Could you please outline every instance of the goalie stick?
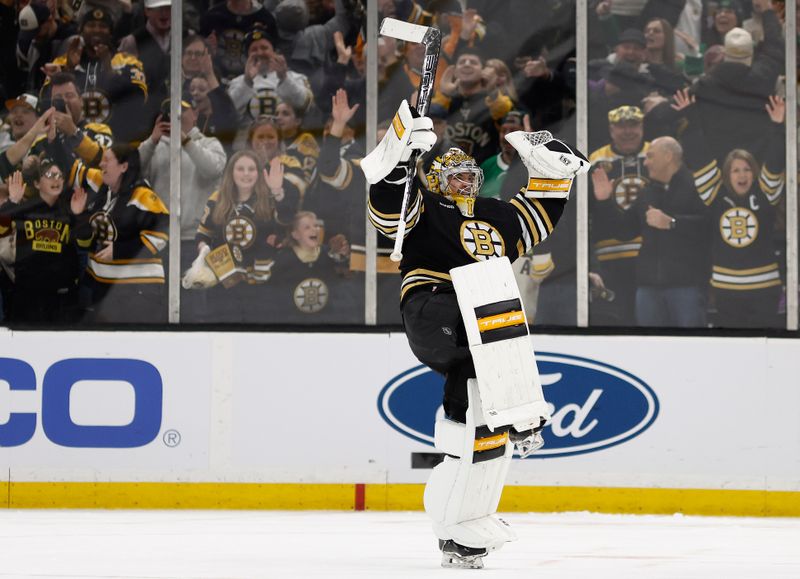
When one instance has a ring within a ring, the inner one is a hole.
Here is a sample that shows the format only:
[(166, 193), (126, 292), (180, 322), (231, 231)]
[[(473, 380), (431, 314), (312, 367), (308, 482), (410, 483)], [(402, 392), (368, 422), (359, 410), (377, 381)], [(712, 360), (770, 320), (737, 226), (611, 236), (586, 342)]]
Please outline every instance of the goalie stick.
[[(421, 117), (427, 114), (433, 90), (441, 45), (441, 31), (437, 28), (418, 25), (391, 18), (383, 18), (380, 29), (380, 34), (408, 42), (425, 44), (425, 52), (420, 83), (417, 95), (416, 109)], [(392, 261), (399, 262), (402, 258), (402, 248), (406, 225), (405, 219), (416, 170), (416, 166), (419, 152), (415, 150), (411, 154), (409, 161), (409, 169), (400, 210), (396, 237), (394, 247), (390, 257)]]

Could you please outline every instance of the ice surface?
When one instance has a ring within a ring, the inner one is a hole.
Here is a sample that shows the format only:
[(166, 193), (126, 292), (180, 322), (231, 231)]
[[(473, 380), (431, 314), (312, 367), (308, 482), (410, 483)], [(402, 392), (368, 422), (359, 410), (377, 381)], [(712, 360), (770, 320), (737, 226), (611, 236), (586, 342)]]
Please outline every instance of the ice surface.
[(581, 513), (551, 514), (510, 514), (505, 516), (521, 539), (486, 557), (484, 571), (440, 569), (440, 556), (427, 519), (422, 512), (138, 511), (4, 510), (0, 512), (0, 577), (139, 578), (355, 578), (444, 578), (476, 574), (482, 579), (609, 578), (726, 578), (800, 578), (800, 519), (609, 515)]

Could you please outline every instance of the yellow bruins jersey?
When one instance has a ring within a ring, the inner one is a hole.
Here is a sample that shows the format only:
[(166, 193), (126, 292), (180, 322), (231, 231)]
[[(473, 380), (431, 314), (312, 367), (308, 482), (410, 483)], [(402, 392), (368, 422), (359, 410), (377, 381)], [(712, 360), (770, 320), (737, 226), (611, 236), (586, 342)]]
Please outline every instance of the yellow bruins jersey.
[[(645, 156), (650, 144), (646, 141), (638, 153), (630, 155), (622, 155), (616, 152), (610, 144), (594, 151), (589, 158), (593, 168), (603, 168), (612, 182), (612, 197), (619, 211), (625, 211), (632, 205), (649, 181), (646, 169), (644, 165)], [(642, 241), (641, 235), (627, 241), (616, 238), (614, 225), (593, 215), (591, 234), (591, 240), (596, 258), (601, 262), (630, 259), (638, 257)]]
[[(507, 256), (512, 262), (551, 234), (564, 209), (566, 199), (537, 199), (525, 197), (523, 189), (508, 202), (487, 198), (476, 197), (472, 217), (465, 217), (453, 202), (444, 196), (419, 188), (409, 202), (406, 218), (406, 232), (400, 269), (403, 276), (401, 300), (417, 286), (451, 284), (450, 269), (478, 261)], [(370, 187), (368, 213), (371, 223), (382, 233), (392, 239), (396, 237), (405, 179), (406, 168), (396, 168), (386, 179)]]

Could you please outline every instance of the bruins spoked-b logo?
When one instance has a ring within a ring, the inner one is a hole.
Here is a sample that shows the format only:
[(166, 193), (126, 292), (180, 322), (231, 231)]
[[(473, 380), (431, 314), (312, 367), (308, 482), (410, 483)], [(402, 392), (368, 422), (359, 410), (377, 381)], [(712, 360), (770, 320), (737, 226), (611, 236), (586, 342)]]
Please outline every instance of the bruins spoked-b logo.
[(93, 214), (90, 218), (90, 223), (97, 239), (100, 244), (106, 241), (116, 241), (117, 235), (115, 224), (106, 211), (100, 211)]
[(228, 221), (225, 227), (225, 238), (228, 243), (246, 249), (253, 244), (255, 237), (255, 225), (249, 218), (241, 216), (236, 216)]
[(751, 210), (741, 207), (734, 207), (724, 212), (720, 219), (720, 231), (723, 240), (732, 247), (739, 248), (747, 247), (756, 240), (758, 233), (758, 221), (756, 216)]
[(327, 285), (323, 280), (316, 278), (307, 278), (300, 282), (296, 287), (293, 293), (293, 299), (297, 309), (304, 313), (316, 313), (324, 309), (329, 300), (329, 289)]
[(647, 183), (647, 179), (637, 175), (630, 175), (615, 180), (613, 185), (614, 189), (614, 197), (619, 207), (623, 209), (628, 209), (636, 199)]
[(487, 260), (493, 258), (500, 257), (505, 254), (504, 243), (498, 231), (486, 222), (473, 220), (467, 220), (462, 223), (460, 233), (460, 237), (464, 248), (476, 261)]
[(92, 123), (107, 123), (111, 115), (111, 103), (107, 95), (97, 90), (89, 90), (82, 95), (84, 111), (84, 115), (87, 120)]

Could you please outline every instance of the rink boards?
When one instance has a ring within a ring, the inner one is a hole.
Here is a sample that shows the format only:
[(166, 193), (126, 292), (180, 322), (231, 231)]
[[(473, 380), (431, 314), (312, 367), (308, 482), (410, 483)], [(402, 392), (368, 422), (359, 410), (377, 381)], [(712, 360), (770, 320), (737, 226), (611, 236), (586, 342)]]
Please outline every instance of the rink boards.
[[(417, 363), (402, 334), (297, 333), (4, 333), (0, 338), (0, 503), (7, 507), (146, 508), (421, 509), (422, 488), (436, 454), (431, 442), (433, 421), (439, 410), (442, 379)], [(590, 511), (800, 516), (800, 341), (761, 338), (533, 336), (545, 396), (553, 405), (554, 423), (545, 430), (546, 448), (532, 459), (513, 461), (501, 511)]]

